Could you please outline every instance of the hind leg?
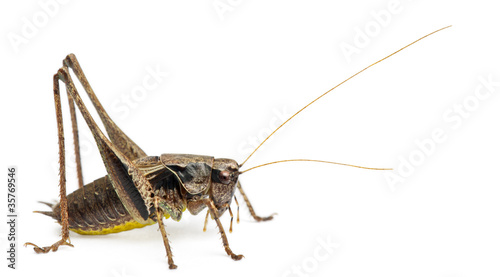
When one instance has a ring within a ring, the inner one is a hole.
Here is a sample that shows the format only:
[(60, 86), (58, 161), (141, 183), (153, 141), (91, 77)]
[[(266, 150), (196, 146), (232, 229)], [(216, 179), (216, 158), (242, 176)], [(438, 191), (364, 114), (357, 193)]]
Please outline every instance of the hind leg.
[(60, 94), (59, 87), (59, 82), (60, 76), (56, 73), (53, 78), (54, 92), (54, 97), (58, 131), (59, 153), (59, 162), (60, 168), (59, 172), (60, 178), (59, 182), (60, 192), (61, 221), (62, 228), (61, 239), (50, 246), (44, 247), (40, 247), (35, 244), (29, 242), (25, 243), (25, 246), (29, 245), (34, 246), (34, 251), (37, 253), (46, 253), (50, 251), (57, 251), (60, 245), (74, 246), (70, 243), (69, 234), (69, 230), (68, 215), (66, 191), (66, 181), (65, 158), (64, 136)]

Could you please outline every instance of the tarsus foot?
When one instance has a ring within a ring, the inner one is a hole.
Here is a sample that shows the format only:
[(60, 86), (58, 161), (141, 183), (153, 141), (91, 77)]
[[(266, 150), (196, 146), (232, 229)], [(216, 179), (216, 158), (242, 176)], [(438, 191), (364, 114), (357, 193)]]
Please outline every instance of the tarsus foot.
[(28, 242), (24, 244), (25, 247), (29, 245), (33, 246), (36, 253), (47, 253), (51, 251), (51, 250), (54, 252), (58, 250), (59, 246), (64, 245), (70, 246), (71, 247), (75, 247), (69, 242), (62, 239), (50, 246), (44, 247), (40, 247), (32, 243)]
[(272, 220), (277, 213), (274, 213), (269, 216), (265, 217), (261, 217), (256, 215), (253, 215), (253, 217), (257, 222), (264, 221)]
[(239, 260), (241, 260), (244, 256), (240, 254), (241, 255), (231, 254), (231, 258), (236, 261)]

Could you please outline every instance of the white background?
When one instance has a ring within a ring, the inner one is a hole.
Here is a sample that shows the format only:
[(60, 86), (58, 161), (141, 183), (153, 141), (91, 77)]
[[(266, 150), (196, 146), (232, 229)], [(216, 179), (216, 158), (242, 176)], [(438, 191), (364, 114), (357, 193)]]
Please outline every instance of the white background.
[[(276, 122), (282, 122), (277, 112), (292, 113), (363, 67), (434, 30), (452, 24), (453, 27), (428, 38), (358, 76), (313, 105), (286, 125), (253, 156), (245, 167), (285, 158), (312, 158), (377, 167), (394, 167), (394, 174), (404, 175), (401, 182), (390, 184), (384, 172), (310, 163), (293, 163), (271, 166), (243, 174), (240, 179), (259, 214), (279, 213), (272, 222), (254, 223), (240, 196), (241, 222), (228, 237), (233, 250), (246, 256), (237, 263), (226, 256), (213, 221), (206, 233), (202, 232), (204, 214), (196, 217), (186, 213), (180, 222), (165, 221), (178, 269), (169, 272), (161, 236), (156, 226), (107, 236), (70, 236), (75, 248), (63, 247), (56, 253), (36, 255), (31, 248), (18, 247), (18, 271), (8, 270), (3, 257), (0, 268), (11, 276), (38, 274), (56, 276), (124, 276), (217, 274), (221, 276), (298, 276), (292, 269), (311, 276), (499, 276), (500, 250), (500, 186), (498, 174), (500, 130), (499, 87), (493, 87), (491, 94), (482, 87), (480, 100), (474, 94), (482, 79), (500, 80), (498, 10), (493, 1), (400, 1), (398, 11), (378, 24), (374, 15), (387, 14), (389, 1), (125, 1), (71, 1), (43, 10), (43, 0), (14, 2), (0, 6), (2, 99), (1, 104), (2, 138), (1, 167), (4, 173), (9, 165), (18, 166), (18, 243), (33, 242), (46, 246), (58, 240), (59, 227), (52, 219), (30, 212), (46, 208), (36, 201), (57, 201), (58, 192), (56, 124), (52, 92), (52, 78), (67, 53), (75, 53), (98, 97), (112, 118), (149, 156), (164, 153), (191, 153), (233, 158), (241, 163), (248, 154), (249, 140), (264, 133)], [(106, 173), (85, 123), (79, 118), (85, 181), (90, 182)], [(152, 67), (170, 74), (144, 95), (134, 94)], [(371, 36), (347, 59), (340, 45), (355, 45), (355, 38), (368, 27)], [(414, 141), (430, 141), (435, 130), (441, 130), (445, 138), (424, 154)], [(220, 16), (213, 3), (229, 3), (233, 8)], [(451, 109), (466, 102), (466, 118), (458, 117)], [(334, 241), (338, 247), (327, 253), (318, 241)], [(6, 249), (7, 225), (1, 223), (1, 249)], [(74, 171), (68, 171), (68, 191), (76, 189)], [(6, 216), (6, 189), (3, 185), (0, 214)], [(68, 152), (72, 149), (69, 125), (65, 126)], [(134, 107), (125, 106), (125, 97), (135, 97)], [(223, 215), (222, 222), (228, 230), (230, 217)], [(25, 35), (27, 24), (34, 24), (36, 29)], [(414, 169), (401, 169), (405, 160)], [(66, 99), (63, 95), (64, 110), (67, 116)]]

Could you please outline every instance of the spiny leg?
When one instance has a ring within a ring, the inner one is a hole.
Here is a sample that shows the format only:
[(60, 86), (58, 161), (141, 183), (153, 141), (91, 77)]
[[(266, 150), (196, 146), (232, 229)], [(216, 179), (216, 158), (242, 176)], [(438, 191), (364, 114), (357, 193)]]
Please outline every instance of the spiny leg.
[[(54, 76), (54, 94), (59, 141), (60, 185), (60, 199), (62, 235), (61, 240), (48, 247), (41, 247), (29, 242), (24, 245), (33, 245), (36, 253), (46, 253), (50, 251), (57, 251), (58, 247), (62, 245), (67, 245), (72, 246), (69, 240), (69, 228), (66, 193), (65, 160), (63, 121), (62, 117), (59, 81), (63, 81), (65, 83), (72, 119), (72, 124), (76, 147), (78, 142), (77, 135), (76, 115), (74, 105), (76, 100), (81, 110), (83, 104), (76, 90), (68, 72), (68, 68), (64, 65)], [(110, 142), (106, 140), (104, 136), (86, 110), (82, 114), (93, 134), (102, 156), (102, 151), (111, 151), (117, 155), (117, 151)], [(79, 157), (79, 148), (75, 147), (75, 154)], [(77, 157), (77, 166), (82, 167), (79, 159)], [(79, 177), (79, 182), (83, 185), (83, 179)], [(130, 161), (128, 166), (131, 167)]]
[(178, 267), (174, 264), (172, 256), (173, 257), (172, 253), (167, 236), (163, 222), (163, 213), (158, 204), (158, 198), (155, 198), (155, 205), (157, 220), (159, 226), (160, 232), (161, 232), (164, 244), (167, 254), (168, 263), (169, 265), (169, 269), (175, 269)]
[(224, 248), (227, 254), (234, 260), (240, 260), (245, 256), (241, 255), (237, 255), (233, 253), (229, 246), (229, 244), (223, 227), (219, 219), (219, 216), (216, 208), (212, 200), (208, 199), (205, 199), (205, 203), (207, 206), (211, 214), (216, 222), (218, 228), (221, 235), (222, 240)]
[(61, 103), (59, 85), (59, 81), (60, 77), (59, 74), (55, 74), (53, 79), (54, 95), (58, 132), (59, 152), (59, 163), (60, 167), (59, 171), (60, 179), (59, 181), (60, 193), (61, 225), (62, 225), (61, 240), (58, 241), (50, 246), (45, 247), (41, 247), (29, 242), (25, 243), (25, 246), (30, 245), (34, 246), (34, 251), (37, 253), (47, 253), (51, 250), (55, 252), (62, 245), (67, 245), (72, 247), (74, 246), (70, 243), (69, 234), (69, 230), (68, 213), (66, 191), (66, 180), (65, 157), (65, 152), (63, 122), (61, 107)]
[(255, 220), (259, 222), (262, 221), (267, 221), (273, 219), (274, 215), (276, 215), (276, 213), (274, 213), (269, 216), (265, 217), (261, 217), (256, 214), (253, 207), (250, 202), (243, 189), (239, 181), (237, 182), (237, 186), (241, 195), (242, 195), (246, 204), (249, 209), (250, 213)]

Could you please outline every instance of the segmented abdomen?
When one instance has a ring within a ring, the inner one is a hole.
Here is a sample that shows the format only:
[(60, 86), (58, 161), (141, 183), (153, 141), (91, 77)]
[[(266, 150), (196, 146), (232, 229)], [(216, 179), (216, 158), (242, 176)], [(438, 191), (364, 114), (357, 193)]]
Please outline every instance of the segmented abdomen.
[[(117, 194), (114, 189), (107, 175), (90, 183), (68, 195), (68, 218), (70, 230), (81, 234), (92, 235), (96, 235), (114, 233), (132, 229), (146, 226), (135, 221), (122, 204)], [(44, 214), (52, 217), (61, 223), (60, 204), (53, 205), (53, 212), (41, 212)]]

